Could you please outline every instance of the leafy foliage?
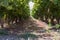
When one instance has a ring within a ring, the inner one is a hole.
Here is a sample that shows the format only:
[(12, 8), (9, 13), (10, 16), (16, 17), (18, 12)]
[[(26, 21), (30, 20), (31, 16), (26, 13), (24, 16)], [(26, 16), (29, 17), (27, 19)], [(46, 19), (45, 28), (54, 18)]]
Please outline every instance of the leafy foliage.
[[(12, 20), (13, 23), (13, 21), (17, 22), (18, 19), (19, 21), (22, 20), (28, 19), (30, 15), (29, 5), (28, 4), (30, 0), (0, 0), (0, 19), (4, 19), (8, 21), (9, 24)], [(60, 0), (31, 0), (35, 3), (34, 4), (32, 12), (32, 16), (35, 18), (43, 20), (41, 21), (49, 22), (48, 19), (50, 19), (52, 23), (55, 18), (59, 24), (60, 16)]]
[(29, 14), (30, 16), (29, 12), (29, 8), (28, 4), (29, 0), (0, 0), (0, 15), (1, 13), (0, 17), (2, 18), (2, 17), (7, 20), (8, 20), (9, 23), (11, 20), (16, 20), (14, 19), (19, 20), (23, 20), (29, 18)]
[(49, 18), (50, 19), (51, 19), (52, 22), (55, 18), (59, 23), (60, 17), (60, 6), (59, 5), (60, 1), (58, 0), (35, 0), (32, 2), (36, 3), (34, 5), (34, 7), (32, 11), (32, 16), (38, 19), (41, 19), (43, 21), (44, 19), (47, 23)]

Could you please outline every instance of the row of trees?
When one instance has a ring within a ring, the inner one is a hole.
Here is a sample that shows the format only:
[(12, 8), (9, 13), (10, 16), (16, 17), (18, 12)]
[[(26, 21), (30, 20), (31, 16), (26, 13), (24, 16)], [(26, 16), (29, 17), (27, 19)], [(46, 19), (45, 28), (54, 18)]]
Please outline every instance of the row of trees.
[(11, 21), (12, 24), (14, 20), (17, 24), (17, 22), (23, 20), (28, 19), (30, 14), (29, 15), (30, 12), (28, 2), (29, 4), (29, 0), (0, 0), (0, 22), (2, 27), (3, 27), (3, 23), (6, 22), (7, 22), (9, 25)]
[[(0, 23), (3, 24), (3, 21), (8, 23), (9, 25), (11, 21), (12, 24), (14, 20), (16, 23), (19, 21), (27, 19), (30, 17), (30, 13), (29, 6), (29, 1), (32, 1), (30, 0), (0, 0)], [(55, 22), (59, 23), (60, 19), (59, 20), (60, 16), (60, 0), (31, 0), (35, 3), (34, 4), (32, 12), (32, 16), (35, 18), (40, 19), (43, 21), (47, 22), (48, 24), (50, 18), (50, 21), (53, 25), (54, 23), (54, 19), (58, 20)], [(3, 26), (2, 24), (1, 26)]]
[[(53, 24), (58, 23), (59, 25), (60, 21), (59, 23), (60, 19), (60, 0), (33, 0), (34, 4), (35, 2), (32, 12), (32, 16), (36, 18), (37, 19), (41, 19), (41, 20), (46, 22), (47, 23), (51, 22), (49, 23)], [(55, 21), (55, 22), (54, 23), (54, 21)]]
[(1, 0), (0, 3), (0, 18), (9, 19), (7, 20), (11, 19), (9, 20), (21, 19), (19, 20), (24, 19), (25, 19), (29, 17), (30, 13), (29, 15), (29, 11), (28, 2), (30, 1), (26, 0)]

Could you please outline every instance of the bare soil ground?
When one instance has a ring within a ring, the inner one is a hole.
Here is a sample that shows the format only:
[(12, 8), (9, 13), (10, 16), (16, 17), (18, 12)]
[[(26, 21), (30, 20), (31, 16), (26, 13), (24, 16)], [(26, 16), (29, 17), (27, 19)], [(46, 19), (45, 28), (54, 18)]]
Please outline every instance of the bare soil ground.
[[(56, 32), (51, 32), (49, 33), (33, 33), (37, 35), (38, 34), (38, 38), (33, 39), (36, 40), (60, 40), (60, 34)], [(18, 37), (20, 36), (15, 35), (0, 35), (0, 40), (26, 40), (23, 38)], [(34, 40), (31, 38), (29, 38), (29, 40)]]
[[(24, 21), (22, 21), (16, 24), (11, 24), (11, 25), (9, 25), (9, 28), (5, 28), (6, 30), (9, 30), (10, 33), (12, 34), (17, 34), (20, 35), (21, 33), (25, 33), (25, 32), (31, 32), (32, 34), (34, 34), (38, 36), (38, 40), (60, 40), (60, 34), (57, 31), (52, 31), (52, 30), (48, 31), (46, 33), (45, 28), (47, 30), (49, 29), (49, 27), (48, 24), (46, 24), (45, 22), (43, 22), (41, 20), (37, 20), (37, 19), (28, 19), (28, 20), (24, 20)], [(4, 36), (4, 39), (6, 37), (6, 40), (13, 40), (14, 39), (15, 40), (16, 39), (16, 40), (20, 40), (19, 38), (12, 36), (12, 38), (8, 36)], [(40, 29), (43, 30), (43, 33), (41, 33)], [(3, 39), (3, 38), (1, 38), (1, 37), (3, 37), (3, 36), (0, 36), (1, 40)], [(36, 31), (36, 30), (38, 30)], [(14, 38), (12, 39), (12, 38)], [(9, 38), (9, 39), (8, 39)]]

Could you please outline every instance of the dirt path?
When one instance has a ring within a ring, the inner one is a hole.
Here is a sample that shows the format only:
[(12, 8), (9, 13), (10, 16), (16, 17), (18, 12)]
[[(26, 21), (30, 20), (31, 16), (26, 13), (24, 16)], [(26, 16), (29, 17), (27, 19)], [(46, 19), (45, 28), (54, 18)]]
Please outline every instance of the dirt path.
[[(16, 24), (12, 24), (10, 25), (10, 28), (6, 29), (12, 32), (11, 33), (13, 33), (13, 34), (18, 34), (25, 31), (31, 31), (31, 30), (34, 31), (36, 28), (39, 29), (40, 28), (48, 29), (48, 25), (45, 22), (42, 22), (41, 20), (34, 19), (34, 18), (29, 19)], [(56, 32), (45, 33), (44, 35), (43, 33), (33, 33), (39, 37), (37, 39), (34, 39), (34, 40), (60, 40), (60, 34)], [(0, 40), (26, 40), (17, 36), (17, 35), (3, 35), (3, 36), (0, 36)], [(25, 29), (26, 27), (28, 27), (28, 29)], [(50, 36), (50, 34), (53, 36)], [(31, 38), (29, 40), (31, 40)], [(38, 35), (37, 34), (38, 34)], [(33, 39), (32, 40), (33, 40)]]
[[(55, 32), (55, 36), (44, 36), (36, 38), (32, 39), (34, 38), (29, 37), (28, 40), (60, 40), (60, 35), (56, 33)], [(21, 36), (13, 35), (0, 35), (0, 40), (24, 40), (26, 39), (19, 37)]]

